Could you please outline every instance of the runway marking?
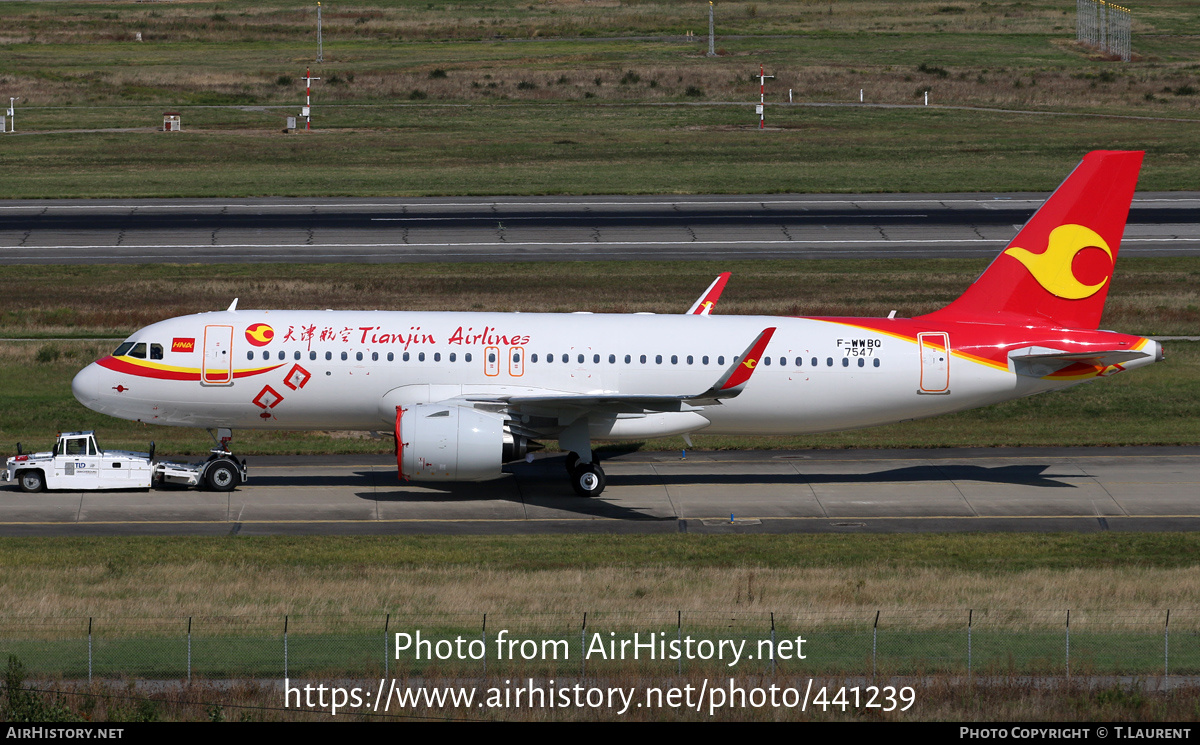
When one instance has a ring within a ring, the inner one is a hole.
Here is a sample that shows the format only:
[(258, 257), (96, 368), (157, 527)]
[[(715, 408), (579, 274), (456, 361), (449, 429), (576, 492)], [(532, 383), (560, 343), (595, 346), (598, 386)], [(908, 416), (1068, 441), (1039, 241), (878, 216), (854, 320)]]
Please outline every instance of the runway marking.
[[(431, 217), (382, 217), (371, 218), (371, 222), (427, 222), (472, 220), (493, 223), (497, 222), (497, 215), (485, 216), (465, 216)], [(874, 214), (854, 212), (848, 212), (843, 214), (813, 216), (822, 219), (848, 219), (861, 220), (867, 218), (893, 218), (897, 217), (920, 218), (928, 218), (928, 214)], [(587, 218), (588, 222), (652, 220), (661, 219), (661, 216), (627, 216), (623, 215), (601, 216), (589, 216)], [(509, 219), (516, 219), (522, 222), (561, 220), (560, 216), (548, 215), (546, 216), (505, 216)], [(779, 215), (762, 214), (760, 219), (779, 219)]]
[[(1026, 198), (1001, 196), (973, 198), (963, 198), (952, 196), (897, 199), (756, 199), (748, 194), (745, 199), (699, 200), (676, 199), (671, 201), (650, 199), (641, 201), (498, 201), (452, 202), (417, 201), (412, 202), (302, 203), (265, 203), (223, 202), (151, 204), (133, 202), (100, 204), (0, 204), (0, 210), (130, 210), (203, 209), (236, 208), (247, 210), (275, 209), (282, 210), (392, 208), (419, 208), (536, 207), (578, 207), (601, 206), (664, 207), (696, 205), (702, 206), (723, 205), (747, 206), (764, 205), (873, 205), (940, 204), (944, 203), (994, 205), (999, 202), (1007, 205), (1040, 204), (1048, 198), (1048, 194)], [(1133, 199), (1132, 205), (1159, 203), (1200, 203), (1200, 197)]]
[[(0, 526), (13, 527), (19, 526), (160, 525), (235, 525), (350, 524), (464, 523), (591, 522), (607, 521), (635, 523), (677, 520), (729, 522), (726, 516), (695, 517), (661, 516), (648, 515), (635, 519), (600, 516), (586, 517), (510, 518), (399, 518), (377, 519), (297, 519), (232, 521), (227, 519), (217, 520), (111, 521), (30, 521), (0, 522)], [(1055, 515), (982, 515), (876, 516), (847, 515), (821, 516), (769, 516), (765, 517), (741, 516), (733, 524), (749, 520), (770, 521), (814, 521), (847, 520), (873, 521), (888, 520), (970, 520), (977, 521), (993, 519), (1020, 520), (1079, 519), (1093, 520), (1098, 516), (1092, 513)], [(1107, 519), (1200, 519), (1200, 514), (1137, 515), (1107, 515)]]

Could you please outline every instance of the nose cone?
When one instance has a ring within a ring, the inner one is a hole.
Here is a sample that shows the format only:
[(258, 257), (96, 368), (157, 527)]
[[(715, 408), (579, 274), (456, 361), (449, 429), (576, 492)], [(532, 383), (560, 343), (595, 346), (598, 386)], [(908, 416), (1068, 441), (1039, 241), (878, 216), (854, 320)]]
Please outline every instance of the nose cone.
[(101, 368), (94, 363), (89, 365), (78, 373), (72, 381), (72, 392), (74, 396), (81, 404), (90, 409), (100, 411), (97, 407), (99, 395), (99, 387), (101, 374)]

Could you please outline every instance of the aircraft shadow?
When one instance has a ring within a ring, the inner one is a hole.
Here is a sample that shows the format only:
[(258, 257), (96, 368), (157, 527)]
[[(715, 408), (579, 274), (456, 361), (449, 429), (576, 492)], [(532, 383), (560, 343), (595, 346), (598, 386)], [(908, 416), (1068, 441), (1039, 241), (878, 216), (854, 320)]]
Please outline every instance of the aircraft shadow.
[(920, 465), (862, 474), (819, 473), (741, 474), (717, 473), (684, 474), (626, 475), (609, 476), (609, 486), (623, 486), (665, 484), (726, 484), (735, 485), (758, 484), (880, 484), (915, 482), (928, 482), (941, 483), (967, 481), (1046, 488), (1079, 488), (1074, 484), (1061, 480), (1067, 477), (1044, 474), (1050, 465), (1021, 465), (989, 467), (963, 465), (947, 466)]
[[(355, 491), (355, 496), (364, 501), (417, 505), (441, 505), (498, 500), (551, 509), (580, 516), (625, 520), (654, 521), (676, 520), (676, 516), (655, 516), (611, 502), (603, 496), (595, 499), (581, 498), (573, 493), (566, 478), (562, 458), (542, 458), (531, 464), (517, 463), (505, 467), (505, 472), (514, 476), (517, 481), (465, 483), (458, 482), (409, 484), (398, 481), (394, 470), (357, 471), (351, 476), (274, 476), (254, 479), (256, 484), (299, 487), (325, 486), (340, 487), (358, 485), (369, 490)], [(703, 473), (608, 474), (608, 488), (643, 486), (725, 485), (732, 488), (754, 484), (805, 485), (865, 484), (980, 482), (1004, 485), (1056, 489), (1076, 489), (1077, 485), (1063, 480), (1068, 476), (1046, 473), (1052, 466), (1031, 464), (989, 467), (969, 465), (918, 465), (857, 474), (835, 473), (714, 473), (706, 469)]]

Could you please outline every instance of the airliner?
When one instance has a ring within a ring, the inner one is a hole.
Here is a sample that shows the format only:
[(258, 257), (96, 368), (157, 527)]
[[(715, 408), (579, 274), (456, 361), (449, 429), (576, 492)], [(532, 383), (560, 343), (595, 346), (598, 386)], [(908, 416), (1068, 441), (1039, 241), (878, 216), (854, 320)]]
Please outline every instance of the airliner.
[(579, 496), (598, 496), (605, 488), (605, 473), (592, 452), (594, 440), (632, 440), (697, 433), (791, 435), (860, 428), (961, 411), (1103, 378), (1164, 359), (1161, 345), (1150, 339), (1098, 328), (1144, 153), (1099, 150), (1088, 154), (975, 282), (945, 308), (913, 318), (723, 316), (712, 312), (729, 275), (720, 276), (685, 314), (558, 314), (238, 309), (236, 299), (227, 310), (173, 318), (143, 328), (76, 376), (71, 387), (78, 401), (97, 412), (146, 423), (217, 429), (226, 443), (234, 429), (393, 430), (399, 478), (416, 481), (480, 481), (500, 477), (504, 463), (525, 458), (544, 441), (556, 441), (565, 453), (569, 482)]

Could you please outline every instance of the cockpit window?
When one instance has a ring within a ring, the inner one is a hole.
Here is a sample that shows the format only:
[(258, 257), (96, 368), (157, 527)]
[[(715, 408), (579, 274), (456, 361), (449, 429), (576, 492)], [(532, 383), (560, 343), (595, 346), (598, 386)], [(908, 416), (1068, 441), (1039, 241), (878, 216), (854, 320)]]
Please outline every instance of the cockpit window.
[(127, 352), (127, 355), (135, 358), (142, 359), (146, 359), (146, 343), (136, 343), (131, 350)]
[(153, 343), (150, 346), (150, 359), (155, 360), (163, 360), (163, 347), (161, 344)]
[(133, 348), (135, 342), (124, 342), (119, 345), (117, 349), (113, 352), (113, 356), (117, 357), (125, 355)]

